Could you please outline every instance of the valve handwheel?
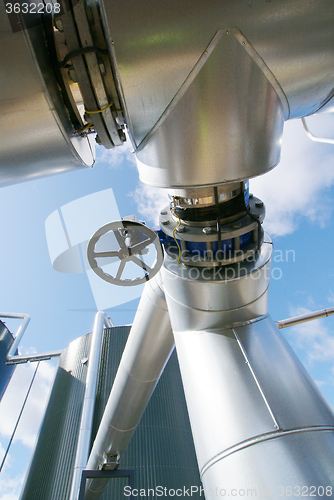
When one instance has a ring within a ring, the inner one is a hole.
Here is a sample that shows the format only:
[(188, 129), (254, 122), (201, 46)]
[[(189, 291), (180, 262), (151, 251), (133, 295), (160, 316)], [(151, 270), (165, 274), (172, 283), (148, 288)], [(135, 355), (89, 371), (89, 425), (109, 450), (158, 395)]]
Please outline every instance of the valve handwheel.
[[(123, 220), (109, 223), (97, 230), (91, 238), (88, 244), (87, 255), (89, 263), (94, 272), (104, 280), (110, 283), (121, 286), (135, 286), (146, 282), (158, 273), (163, 261), (163, 250), (158, 235), (154, 231), (143, 224), (132, 221)], [(96, 246), (101, 237), (112, 231), (119, 245), (119, 250), (96, 251)], [(118, 258), (120, 262), (115, 276), (114, 277), (104, 271), (97, 262), (97, 259), (110, 258)], [(144, 272), (144, 276), (139, 276), (133, 279), (122, 279), (123, 272), (128, 262), (132, 262), (141, 268)], [(151, 268), (139, 257), (150, 251), (150, 245), (154, 246), (156, 253), (156, 260)]]

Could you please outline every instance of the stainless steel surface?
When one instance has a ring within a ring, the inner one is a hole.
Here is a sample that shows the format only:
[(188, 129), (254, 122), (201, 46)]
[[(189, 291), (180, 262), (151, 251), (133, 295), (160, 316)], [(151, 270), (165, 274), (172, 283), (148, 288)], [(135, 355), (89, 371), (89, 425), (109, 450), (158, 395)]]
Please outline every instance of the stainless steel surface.
[(329, 144), (334, 144), (334, 139), (327, 138), (323, 138), (315, 136), (310, 130), (307, 125), (305, 118), (302, 118), (301, 120), (305, 131), (308, 137), (312, 140), (316, 142), (324, 143)]
[(196, 186), (215, 185), (225, 182), (239, 181), (262, 174), (278, 164), (280, 156), (280, 145), (283, 128), (284, 108), (278, 94), (246, 47), (248, 43), (246, 39), (240, 40), (238, 30), (230, 29), (217, 32), (199, 60), (162, 115), (152, 129), (136, 148), (137, 163), (140, 177), (143, 182), (156, 186), (177, 188)]
[[(334, 477), (333, 468), (328, 466), (334, 459), (334, 413), (269, 316), (235, 328), (223, 327), (205, 330), (199, 325), (196, 329), (192, 326), (174, 332), (176, 345), (202, 481), (209, 499), (208, 491), (225, 489), (231, 497), (231, 490), (255, 489), (257, 498), (266, 498), (264, 491), (271, 485), (274, 492), (271, 497), (279, 498), (278, 486), (287, 487), (332, 485)], [(175, 312), (172, 305), (168, 299), (168, 306), (172, 317)]]
[[(126, 120), (141, 162), (148, 165), (139, 164), (142, 180), (155, 185), (179, 187), (212, 185), (259, 175), (276, 165), (279, 159), (283, 119), (306, 116), (330, 104), (333, 93), (332, 79), (334, 64), (333, 46), (334, 34), (332, 29), (334, 12), (332, 0), (284, 0), (278, 1), (210, 0), (204, 3), (197, 0), (183, 0), (181, 9), (177, 0), (148, 1), (144, 4), (131, 0), (121, 4), (89, 1), (90, 17), (83, 11), (80, 1), (74, 14), (79, 30), (79, 47), (89, 47), (90, 43), (103, 44), (105, 37), (114, 67), (105, 66), (106, 54), (101, 55), (103, 62), (93, 53), (84, 55), (96, 99), (97, 109), (113, 100), (117, 108), (103, 112), (107, 134), (115, 135), (123, 119), (118, 104), (126, 111)], [(2, 184), (6, 184), (94, 163), (93, 145), (88, 137), (79, 137), (75, 134), (59, 92), (51, 58), (46, 46), (42, 24), (48, 22), (47, 18), (38, 18), (36, 27), (13, 33), (5, 9), (5, 4), (0, 5), (0, 15), (1, 51), (1, 116), (0, 120)], [(103, 31), (96, 25), (100, 23), (98, 7), (101, 11)], [(98, 113), (92, 121), (102, 120)]]
[[(314, 429), (302, 429), (298, 432), (276, 433), (275, 437), (269, 436), (264, 436), (261, 442), (252, 444), (247, 442), (243, 448), (212, 465), (201, 478), (206, 491), (212, 490), (211, 485), (224, 495), (224, 491), (237, 498), (254, 497), (261, 499), (297, 498), (295, 497), (333, 498), (333, 469), (329, 464), (333, 464), (334, 432), (334, 427)], [(242, 466), (242, 474), (239, 472)]]
[(91, 343), (88, 360), (88, 367), (86, 381), (85, 393), (83, 402), (80, 426), (73, 474), (73, 478), (71, 487), (70, 500), (76, 500), (78, 496), (80, 485), (82, 472), (86, 467), (90, 449), (94, 410), (96, 398), (96, 393), (102, 342), (103, 330), (104, 326), (109, 326), (105, 312), (99, 311), (95, 316), (94, 326), (91, 338)]
[[(199, 475), (176, 353), (173, 352), (168, 362), (132, 439), (121, 461), (121, 468), (135, 470), (136, 486), (146, 489), (162, 485), (168, 488), (180, 489), (196, 486), (200, 489)], [(86, 361), (89, 354), (91, 333), (76, 340), (60, 357), (60, 365), (50, 398), (22, 496), (22, 500), (69, 500), (74, 462), (77, 445), (82, 405), (85, 393), (85, 383), (89, 365)], [(108, 329), (104, 329), (94, 416), (93, 436), (95, 435), (103, 414), (131, 327), (127, 325)], [(128, 483), (119, 478), (108, 481), (108, 488), (103, 494), (103, 500), (113, 500), (125, 498), (123, 487)], [(192, 494), (193, 500), (202, 500), (203, 496)], [(72, 359), (68, 359), (69, 350), (72, 350)]]
[(6, 185), (43, 176), (54, 174), (84, 166), (93, 166), (95, 159), (94, 145), (91, 139), (75, 136), (62, 102), (49, 55), (46, 49), (42, 27), (42, 22), (32, 29), (13, 33), (5, 9), (5, 3), (0, 4), (0, 44), (2, 48), (0, 56), (1, 81), (0, 108), (0, 185)]
[(45, 360), (60, 356), (63, 350), (51, 351), (27, 355), (22, 355), (16, 354), (19, 344), (31, 319), (29, 315), (24, 313), (0, 313), (0, 318), (22, 319), (22, 322), (19, 327), (15, 335), (15, 338), (8, 353), (6, 357), (6, 364), (11, 365), (24, 363)]
[(181, 8), (176, 0), (162, 0), (158, 5), (151, 0), (144, 4), (131, 0), (121, 6), (101, 0), (106, 35), (114, 62), (128, 124), (137, 152), (141, 179), (149, 184), (170, 187), (201, 186), (226, 182), (254, 176), (271, 168), (278, 162), (282, 119), (306, 116), (326, 105), (333, 93), (334, 53), (329, 49), (334, 43), (333, 23), (334, 9), (331, 0), (285, 0), (274, 2), (233, 0), (227, 1), (210, 0), (204, 3), (198, 0), (184, 1)]
[[(214, 187), (208, 187), (206, 188), (195, 188), (185, 189), (187, 188), (179, 189), (169, 190), (169, 196), (171, 200), (171, 205), (186, 208), (192, 206), (197, 207), (210, 206), (215, 205)], [(234, 183), (221, 185), (217, 187), (218, 202), (224, 202), (233, 198), (244, 191), (244, 181), (239, 183)]]
[(334, 8), (331, 0), (285, 0), (267, 2), (259, 1), (227, 0), (223, 2), (219, 0), (184, 0), (181, 7), (177, 0), (161, 0), (158, 5), (154, 0), (147, 0), (145, 4), (132, 0), (124, 4), (116, 4), (105, 1), (101, 2), (103, 12), (108, 22), (108, 39), (117, 59), (118, 70), (135, 140), (138, 145), (154, 125), (172, 100), (218, 30), (236, 27), (242, 32), (277, 79), (289, 102), (290, 118), (304, 116), (315, 111), (327, 101), (333, 90), (332, 76), (334, 56), (331, 50), (334, 40), (333, 26)]
[(317, 311), (316, 311), (295, 317), (290, 318), (284, 320), (276, 321), (276, 324), (280, 330), (281, 329), (287, 327), (292, 326), (309, 321), (311, 321), (315, 319), (322, 318), (330, 316), (334, 314), (334, 307), (330, 308), (324, 309)]
[(21, 364), (31, 362), (41, 361), (45, 361), (55, 357), (59, 357), (62, 354), (63, 350), (56, 350), (54, 351), (47, 351), (42, 353), (38, 353), (29, 355), (15, 355), (8, 359), (6, 364), (11, 365)]
[[(136, 428), (167, 361), (174, 347), (174, 341), (163, 292), (159, 284), (159, 274), (146, 284), (122, 358), (105, 411), (88, 460), (87, 469), (96, 469), (103, 463), (105, 454), (112, 456), (122, 455)], [(92, 480), (88, 485), (85, 496), (87, 500), (98, 498), (105, 485), (104, 481)]]
[(9, 330), (6, 326), (4, 322), (0, 321), (0, 402), (7, 388), (9, 382), (15, 370), (15, 366), (8, 366), (6, 362), (6, 357), (11, 346), (13, 342), (13, 336)]
[(15, 357), (15, 353), (27, 327), (31, 319), (29, 315), (24, 313), (13, 313), (3, 312), (5, 313), (0, 313), (0, 318), (17, 319), (22, 319), (22, 323), (19, 326), (17, 331), (15, 335), (15, 339), (8, 353), (6, 360), (10, 361), (12, 357)]
[(166, 256), (162, 272), (163, 285), (170, 314), (173, 331), (215, 328), (251, 320), (267, 313), (267, 295), (270, 277), (270, 261), (272, 253), (272, 244), (270, 239), (265, 233), (265, 240), (258, 254), (248, 261), (221, 267), (215, 270), (204, 268), (200, 269), (187, 267)]
[(89, 356), (91, 337), (90, 333), (80, 338), (75, 340), (65, 349), (60, 358), (50, 397), (39, 433), (39, 437), (33, 454), (20, 496), (20, 500), (59, 500), (68, 500), (71, 489), (75, 457), (83, 403), (88, 365), (81, 361)]

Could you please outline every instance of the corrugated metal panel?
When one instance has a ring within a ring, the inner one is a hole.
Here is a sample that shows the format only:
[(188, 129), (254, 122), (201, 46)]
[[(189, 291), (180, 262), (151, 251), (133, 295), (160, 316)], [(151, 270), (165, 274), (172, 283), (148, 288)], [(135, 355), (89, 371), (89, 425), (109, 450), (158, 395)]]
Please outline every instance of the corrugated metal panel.
[(87, 364), (82, 364), (81, 360), (88, 355), (90, 346), (90, 334), (73, 341), (61, 356), (52, 392), (33, 457), (29, 468), (29, 472), (21, 496), (21, 500), (65, 500), (69, 497), (82, 407), (84, 395), (87, 370)]
[[(182, 489), (196, 486), (200, 489), (200, 481), (195, 453), (177, 358), (174, 351), (159, 382), (137, 429), (128, 447), (121, 460), (121, 469), (135, 469), (135, 476), (136, 488), (141, 489), (148, 495), (148, 488), (152, 489), (151, 496), (157, 487), (172, 489)], [(130, 328), (126, 327), (118, 327), (105, 330), (102, 349), (103, 353), (98, 386), (93, 434), (95, 436), (117, 369)], [(124, 487), (128, 482), (123, 479), (112, 479), (101, 499), (106, 500), (124, 499)], [(199, 494), (192, 494), (193, 499), (200, 498)]]
[(13, 341), (13, 337), (9, 330), (6, 327), (4, 323), (0, 321), (0, 400), (1, 400), (15, 368), (15, 365), (6, 365), (6, 357), (9, 351), (11, 345)]
[[(170, 359), (139, 425), (121, 461), (121, 469), (135, 469), (136, 487), (147, 490), (160, 486), (168, 490), (194, 486), (200, 487), (200, 481), (185, 400), (176, 356), (175, 352)], [(60, 364), (38, 441), (23, 491), (20, 500), (68, 500), (70, 491), (82, 405), (84, 394), (87, 365), (81, 365), (81, 359), (89, 355), (90, 335), (86, 335), (70, 344), (60, 358)], [(93, 438), (94, 438), (107, 401), (130, 329), (129, 325), (104, 330), (94, 421)], [(119, 500), (127, 498), (124, 494), (124, 486), (128, 485), (126, 478), (111, 479), (103, 495), (103, 500)], [(192, 498), (197, 500), (201, 496), (193, 494)]]

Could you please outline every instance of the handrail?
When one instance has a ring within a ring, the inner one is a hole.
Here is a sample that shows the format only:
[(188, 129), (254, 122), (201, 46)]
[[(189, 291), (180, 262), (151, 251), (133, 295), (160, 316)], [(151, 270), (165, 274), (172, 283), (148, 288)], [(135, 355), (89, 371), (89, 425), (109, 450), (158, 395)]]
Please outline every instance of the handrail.
[(301, 118), (302, 123), (305, 131), (308, 137), (313, 141), (321, 143), (334, 144), (334, 139), (323, 138), (315, 136), (309, 129), (306, 123), (306, 119), (305, 118)]
[(316, 319), (330, 316), (334, 314), (334, 307), (330, 308), (320, 310), (295, 317), (275, 322), (278, 327), (280, 329), (299, 324)]
[(0, 318), (17, 319), (21, 319), (23, 320), (18, 329), (14, 337), (14, 341), (6, 357), (6, 364), (10, 365), (36, 361), (48, 360), (54, 357), (59, 357), (63, 350), (51, 351), (38, 354), (23, 355), (15, 354), (17, 350), (19, 344), (31, 319), (29, 315), (25, 313), (10, 313), (6, 312), (2, 313), (0, 311)]

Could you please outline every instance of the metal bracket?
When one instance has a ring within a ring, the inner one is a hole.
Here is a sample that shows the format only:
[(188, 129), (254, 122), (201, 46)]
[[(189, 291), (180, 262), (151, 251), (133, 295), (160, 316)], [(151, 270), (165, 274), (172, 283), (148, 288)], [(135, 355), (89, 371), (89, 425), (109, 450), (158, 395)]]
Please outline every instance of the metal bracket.
[(84, 500), (86, 481), (89, 478), (110, 479), (114, 477), (129, 477), (129, 485), (131, 489), (131, 494), (129, 497), (130, 500), (135, 500), (135, 498), (132, 494), (134, 487), (135, 482), (134, 481), (135, 476), (135, 472), (132, 468), (128, 470), (83, 470), (82, 473), (81, 482), (78, 500)]
[(104, 462), (99, 466), (99, 470), (109, 471), (118, 469), (119, 465), (120, 457), (120, 455), (108, 455), (104, 452), (103, 459), (104, 457)]

